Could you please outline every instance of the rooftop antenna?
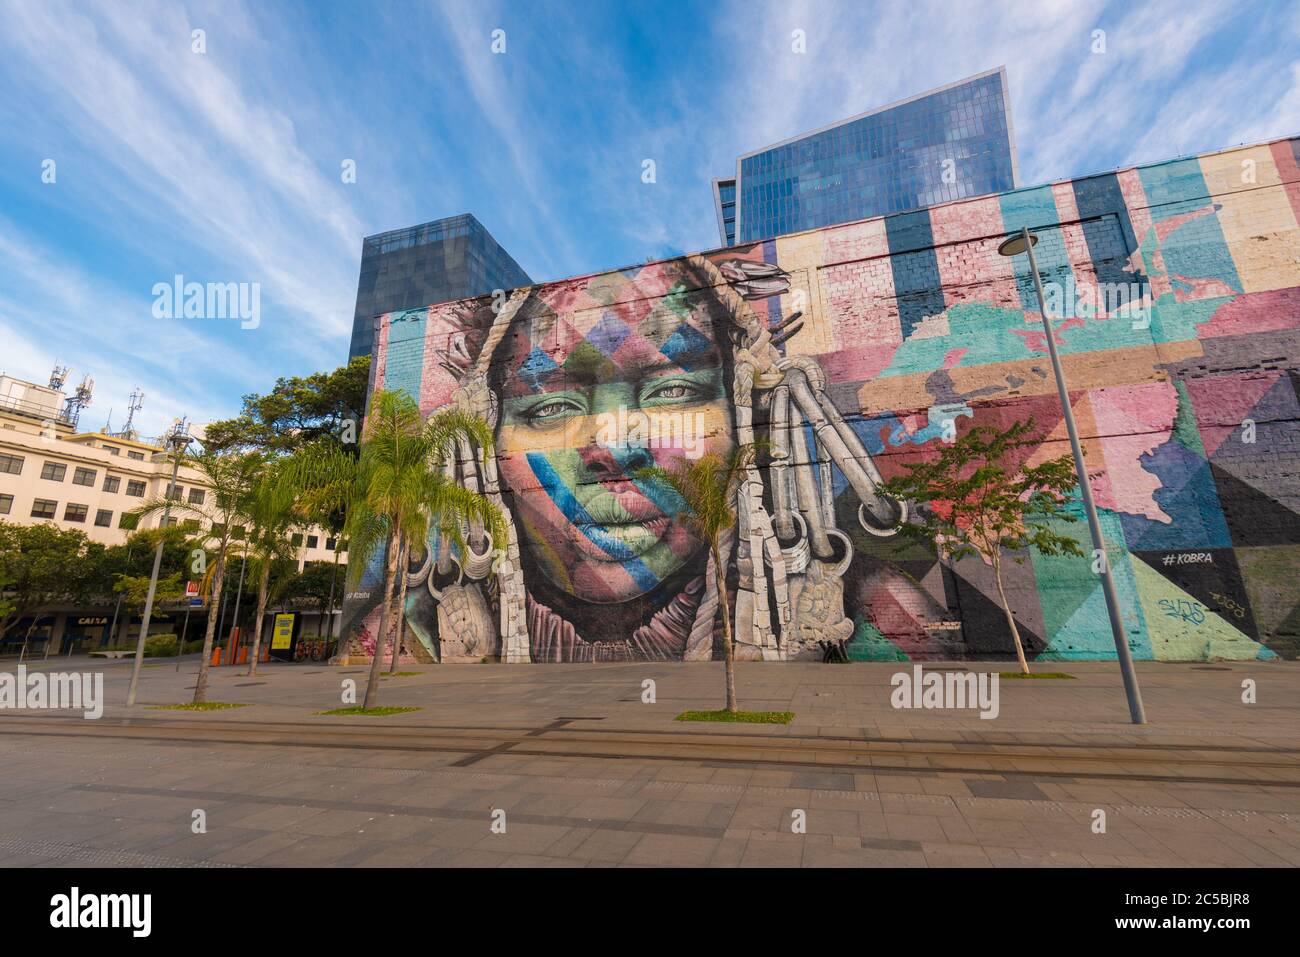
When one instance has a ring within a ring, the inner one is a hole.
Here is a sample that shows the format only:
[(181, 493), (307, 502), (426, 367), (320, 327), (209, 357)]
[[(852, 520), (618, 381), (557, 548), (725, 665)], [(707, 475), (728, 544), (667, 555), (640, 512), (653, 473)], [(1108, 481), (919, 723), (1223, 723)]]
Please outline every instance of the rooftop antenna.
[(65, 382), (69, 371), (67, 366), (61, 366), (56, 364), (51, 373), (49, 381), (49, 388), (57, 391), (62, 391)]
[[(81, 411), (92, 403), (92, 397), (94, 385), (94, 380), (90, 375), (85, 375), (71, 397), (67, 398), (65, 404), (64, 415), (73, 427), (76, 427)], [(66, 369), (63, 373), (66, 377)]]
[(112, 435), (111, 424), (112, 407), (110, 407), (105, 424), (101, 430), (104, 435)]
[(136, 433), (133, 427), (133, 420), (134, 414), (142, 408), (144, 394), (137, 386), (129, 396), (128, 405), (128, 417), (122, 431), (118, 434), (125, 438), (132, 439), (135, 437)]

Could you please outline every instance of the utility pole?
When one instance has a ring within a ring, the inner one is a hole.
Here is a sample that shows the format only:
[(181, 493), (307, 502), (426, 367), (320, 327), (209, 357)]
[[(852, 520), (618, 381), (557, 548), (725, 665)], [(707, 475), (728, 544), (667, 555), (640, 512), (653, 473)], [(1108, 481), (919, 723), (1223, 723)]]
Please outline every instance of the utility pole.
[[(108, 640), (111, 644), (116, 642), (116, 628), (123, 596), (119, 591), (114, 612), (108, 633)], [(128, 571), (133, 547), (129, 545), (127, 555), (127, 565)]]
[[(135, 704), (145, 647), (165, 543), (165, 536), (160, 534), (155, 554), (135, 655), (127, 700), (128, 708)], [(172, 449), (173, 459), (170, 483), (165, 493), (163, 513), (159, 529), (165, 533), (169, 520), (172, 498), (176, 486), (181, 454), (192, 440), (186, 430), (186, 421), (182, 419), (176, 422), (172, 430), (166, 437), (166, 443)]]
[(1120, 611), (1119, 602), (1107, 560), (1103, 535), (1094, 503), (1070, 402), (1066, 383), (1055, 342), (1055, 331), (1052, 327), (1034, 251), (1037, 239), (1026, 226), (1021, 232), (1002, 243), (997, 252), (1008, 257), (1026, 252), (1036, 290), (1047, 346), (1073, 456), (1074, 465), (1094, 549), (1094, 561), (1100, 563), (1100, 579), (1130, 712), (1132, 723), (1139, 725), (1146, 723), (1143, 703)]
[(179, 673), (180, 667), (180, 661), (188, 630), (188, 624), (192, 606), (188, 604), (190, 600), (187, 595), (187, 605), (183, 628), (178, 645), (178, 650), (176, 658), (176, 672)]
[(240, 580), (238, 584), (236, 600), (233, 613), (232, 626), (229, 636), (228, 646), (232, 664), (236, 663), (237, 651), (235, 644), (236, 633), (238, 629), (238, 617), (246, 568), (247, 554), (247, 528), (245, 534), (245, 545), (241, 562)]

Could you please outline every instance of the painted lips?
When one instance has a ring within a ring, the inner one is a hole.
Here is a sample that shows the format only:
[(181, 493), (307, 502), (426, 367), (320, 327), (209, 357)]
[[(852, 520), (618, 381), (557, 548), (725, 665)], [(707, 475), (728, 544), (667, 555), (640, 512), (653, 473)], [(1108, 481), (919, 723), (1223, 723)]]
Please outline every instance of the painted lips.
[(578, 546), (592, 558), (602, 561), (626, 561), (642, 555), (661, 540), (671, 528), (672, 519), (635, 489), (618, 492), (604, 490), (584, 505), (585, 516), (575, 524), (582, 534), (578, 539)]
[(603, 487), (587, 501), (582, 503), (591, 524), (607, 525), (640, 524), (666, 517), (664, 511), (648, 499), (630, 483), (620, 481), (621, 488), (610, 488), (611, 483), (602, 483)]

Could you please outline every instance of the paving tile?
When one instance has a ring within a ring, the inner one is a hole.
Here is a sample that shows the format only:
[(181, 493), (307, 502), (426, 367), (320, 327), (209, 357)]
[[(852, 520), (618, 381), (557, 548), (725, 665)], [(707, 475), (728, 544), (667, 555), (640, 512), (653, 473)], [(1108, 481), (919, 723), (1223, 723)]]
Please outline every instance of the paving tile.
[(1022, 800), (1033, 800), (1046, 801), (1049, 797), (1033, 782), (1023, 780), (989, 781), (975, 780), (967, 784), (970, 794), (977, 797)]
[(736, 867), (742, 863), (749, 843), (747, 838), (729, 838), (725, 836), (719, 842), (713, 854), (708, 863), (708, 867)]
[(739, 863), (741, 867), (800, 867), (803, 859), (804, 846), (802, 842), (781, 843), (757, 841), (751, 841), (746, 847)]
[(505, 833), (487, 833), (473, 848), (508, 854), (540, 854), (546, 851), (569, 833), (570, 828), (555, 826), (509, 823)]
[(790, 784), (794, 787), (824, 790), (853, 790), (855, 786), (855, 775), (847, 773), (840, 773), (813, 771), (801, 771), (792, 773)]
[(707, 864), (720, 839), (658, 834), (647, 834), (635, 845), (624, 860), (628, 863), (654, 864), (662, 866), (686, 867), (701, 866)]
[[(121, 865), (134, 854), (192, 863), (420, 866), (660, 866), (692, 862), (714, 866), (992, 866), (997, 867), (1300, 866), (1300, 791), (1278, 785), (1300, 780), (1300, 665), (1269, 668), (1272, 700), (1298, 703), (1265, 713), (1205, 698), (1195, 670), (1140, 662), (1152, 725), (1133, 729), (1114, 716), (1113, 665), (1082, 662), (1078, 687), (1033, 701), (1044, 689), (1018, 689), (995, 724), (970, 716), (894, 712), (882, 694), (884, 666), (739, 665), (743, 699), (753, 707), (789, 708), (799, 715), (791, 726), (682, 729), (671, 720), (678, 709), (717, 699), (718, 669), (651, 663), (623, 666), (498, 669), (430, 668), (404, 684), (386, 683), (385, 696), (424, 709), (383, 724), (384, 735), (457, 735), (466, 752), (171, 741), (14, 734), (11, 721), (0, 725), (0, 862)], [(317, 667), (269, 669), (266, 684), (239, 690), (258, 700), (258, 720), (293, 723), (318, 708), (321, 694), (336, 694), (338, 670)], [(584, 756), (631, 728), (653, 734), (621, 761)], [(145, 673), (148, 700), (170, 700), (193, 675)], [(642, 677), (655, 676), (671, 707), (644, 708), (636, 690)], [(527, 755), (491, 750), (512, 736), (547, 754)], [(167, 717), (166, 721), (238, 726), (229, 716)], [(193, 835), (188, 826), (195, 807), (207, 811), (209, 834)], [(552, 728), (557, 715), (603, 715), (598, 721)], [(488, 831), (492, 808), (507, 810), (507, 835)], [(790, 832), (792, 809), (808, 812), (808, 834)], [(1091, 833), (1094, 808), (1107, 810), (1107, 834)], [(127, 710), (113, 703), (105, 718), (119, 721)], [(476, 724), (514, 731), (454, 730)], [(1209, 773), (1241, 783), (1204, 783)], [(565, 743), (578, 732), (597, 741)], [(136, 711), (131, 721), (164, 720)], [(466, 755), (490, 754), (459, 768)]]
[(641, 840), (643, 835), (639, 833), (597, 829), (570, 854), (575, 858), (610, 863), (622, 862)]

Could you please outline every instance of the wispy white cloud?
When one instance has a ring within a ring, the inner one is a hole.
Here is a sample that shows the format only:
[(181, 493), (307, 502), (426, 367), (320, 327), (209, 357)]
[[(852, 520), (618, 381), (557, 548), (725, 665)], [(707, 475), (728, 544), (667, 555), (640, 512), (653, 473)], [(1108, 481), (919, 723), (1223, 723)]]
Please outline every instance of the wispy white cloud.
[[(5, 7), (7, 36), (22, 58), (33, 112), (53, 112), (84, 141), (93, 139), (95, 164), (84, 171), (103, 197), (132, 199), (128, 214), (133, 229), (146, 221), (155, 244), (176, 243), (176, 267), (189, 255), (223, 274), (195, 278), (261, 282), (268, 301), (295, 315), (300, 337), (303, 323), (339, 341), (349, 327), (353, 277), (345, 266), (358, 258), (361, 226), (339, 194), (295, 144), (293, 122), (274, 108), (252, 104), (214, 56), (190, 52), (190, 23), (181, 12), (160, 6), (142, 19), (139, 7), (103, 6), (95, 17), (79, 8), (17, 3)], [(49, 50), (71, 47), (75, 56), (49, 57)], [(213, 29), (208, 42), (218, 44), (222, 35)]]
[[(738, 68), (720, 112), (737, 136), (736, 154), (1003, 64), (1007, 67), (1023, 183), (1028, 184), (1223, 145), (1230, 131), (1248, 130), (1256, 139), (1294, 131), (1285, 121), (1294, 108), (1274, 105), (1271, 93), (1278, 77), (1292, 77), (1296, 17), (1254, 18), (1277, 33), (1274, 44), (1254, 40), (1235, 49), (1243, 19), (1239, 9), (1209, 0), (1097, 4), (995, 0), (980, 3), (890, 2), (868, 5), (803, 1), (795, 4), (740, 3), (724, 18)], [(1196, 122), (1187, 119), (1192, 90), (1205, 91), (1226, 82), (1235, 90), (1233, 98), (1214, 97), (1218, 110), (1195, 109)], [(809, 53), (798, 55), (790, 49), (790, 30), (804, 29)], [(1095, 30), (1104, 30), (1104, 52), (1095, 52)], [(1146, 147), (1160, 143), (1165, 147), (1153, 155)]]
[[(78, 377), (88, 374), (97, 379), (96, 416), (113, 406), (122, 408), (131, 389), (142, 386), (150, 397), (142, 417), (145, 430), (159, 429), (177, 415), (212, 419), (220, 409), (230, 410), (232, 395), (261, 388), (264, 373), (253, 360), (254, 350), (220, 340), (208, 332), (207, 324), (229, 320), (156, 319), (132, 297), (62, 260), (34, 236), (21, 234), (13, 224), (0, 218), (0, 330), (5, 346), (6, 371), (20, 377), (41, 378), (55, 363), (71, 367)], [(210, 363), (223, 370), (220, 387), (187, 373)]]
[[(454, 2), (378, 6), (360, 17), (348, 6), (251, 5), (239, 0), (120, 4), (0, 0), (0, 150), (0, 325), (10, 362), (85, 364), (106, 389), (123, 392), (139, 382), (164, 404), (233, 413), (243, 392), (265, 390), (281, 374), (333, 367), (344, 359), (363, 235), (464, 211), (476, 213), (535, 278), (551, 279), (717, 245), (709, 180), (730, 172), (741, 153), (1002, 64), (1007, 66), (1023, 183), (1029, 183), (1295, 132), (1300, 128), (1300, 12), (1277, 2), (1255, 17), (1211, 0), (979, 2), (732, 0), (714, 9), (669, 0), (642, 6)], [(149, 316), (150, 287), (178, 272), (197, 281), (257, 281), (263, 286), (263, 323), (256, 333), (197, 325), (178, 338)], [(41, 157), (59, 160), (58, 186), (37, 185)], [(358, 183), (342, 184), (338, 168), (345, 157), (358, 160)], [(491, 54), (491, 30), (506, 29), (508, 54)], [(206, 29), (207, 53), (190, 52), (194, 28)], [(1095, 29), (1106, 30), (1106, 53), (1092, 52)], [(655, 183), (641, 181), (646, 158), (656, 162)], [(798, 29), (807, 52), (791, 48)]]

